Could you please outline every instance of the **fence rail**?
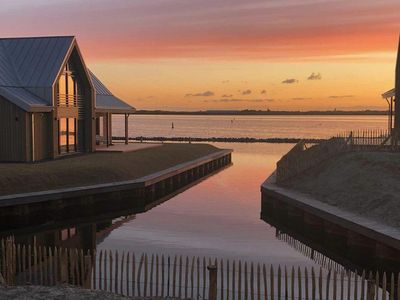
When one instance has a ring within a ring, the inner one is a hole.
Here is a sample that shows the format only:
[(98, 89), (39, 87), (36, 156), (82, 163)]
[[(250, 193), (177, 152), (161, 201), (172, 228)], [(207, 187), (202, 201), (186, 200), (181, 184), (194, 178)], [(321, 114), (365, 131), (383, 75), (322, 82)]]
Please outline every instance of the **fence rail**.
[(23, 284), (27, 283), (51, 286), (64, 283), (131, 296), (148, 297), (173, 297), (189, 299), (234, 300), (314, 299), (343, 299), (352, 300), (367, 299), (400, 300), (400, 274), (356, 273), (319, 268), (276, 266), (237, 260), (231, 260), (201, 257), (175, 256), (152, 254), (142, 254), (138, 256), (131, 252), (125, 252), (105, 250), (85, 252), (81, 250), (15, 244), (12, 239), (1, 240), (1, 272), (7, 284)]

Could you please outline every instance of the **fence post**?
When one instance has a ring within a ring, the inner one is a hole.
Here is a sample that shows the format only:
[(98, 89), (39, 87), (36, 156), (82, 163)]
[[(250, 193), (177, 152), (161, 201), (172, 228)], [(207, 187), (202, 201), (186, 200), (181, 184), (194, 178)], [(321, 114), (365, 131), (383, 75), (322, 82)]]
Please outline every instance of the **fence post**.
[(370, 277), (367, 281), (367, 300), (374, 300), (375, 298), (375, 284), (374, 280)]
[(14, 270), (15, 266), (15, 262), (13, 252), (14, 240), (11, 238), (7, 238), (6, 243), (6, 269), (5, 280), (8, 285), (13, 285), (14, 283), (14, 278), (15, 274)]
[[(92, 262), (91, 255), (85, 255), (84, 260), (84, 265), (83, 284), (83, 288), (87, 289), (91, 289), (92, 275)], [(122, 281), (122, 278), (121, 279)]]
[(59, 275), (60, 281), (61, 283), (65, 283), (69, 282), (68, 273), (68, 253), (66, 249), (64, 248), (59, 248)]
[(208, 300), (216, 300), (217, 298), (217, 266), (215, 265), (208, 265), (207, 268), (209, 272), (209, 293)]

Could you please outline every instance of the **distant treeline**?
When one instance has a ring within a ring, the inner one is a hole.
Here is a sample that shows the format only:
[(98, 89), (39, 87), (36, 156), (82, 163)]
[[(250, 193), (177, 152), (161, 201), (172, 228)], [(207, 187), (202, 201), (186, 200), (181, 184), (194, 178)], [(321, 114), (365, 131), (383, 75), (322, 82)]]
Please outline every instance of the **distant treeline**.
[[(241, 137), (237, 138), (223, 137), (144, 137), (140, 136), (138, 137), (131, 137), (128, 139), (135, 141), (148, 141), (171, 142), (215, 142), (238, 143), (297, 143), (301, 140), (303, 140), (307, 143), (318, 143), (326, 139), (308, 138), (310, 139), (292, 138), (261, 138)], [(113, 137), (113, 140), (125, 140), (125, 137)]]
[(283, 111), (261, 110), (216, 110), (194, 111), (174, 111), (152, 110), (138, 110), (135, 114), (148, 115), (387, 115), (389, 111), (374, 110), (352, 111), (335, 110), (329, 111)]

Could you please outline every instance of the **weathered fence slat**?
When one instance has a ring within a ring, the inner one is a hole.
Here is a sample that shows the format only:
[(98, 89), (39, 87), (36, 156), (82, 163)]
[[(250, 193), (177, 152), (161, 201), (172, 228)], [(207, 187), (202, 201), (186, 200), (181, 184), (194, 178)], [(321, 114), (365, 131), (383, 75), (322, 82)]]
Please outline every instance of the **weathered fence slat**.
[[(71, 249), (17, 244), (11, 239), (6, 242), (1, 240), (1, 261), (0, 269), (6, 282), (10, 284), (22, 284), (26, 282), (51, 286), (61, 283), (67, 283), (93, 289), (105, 290), (130, 296), (163, 297), (166, 289), (169, 297), (198, 299), (211, 296), (217, 300), (306, 299), (341, 299), (354, 300), (365, 299), (396, 300), (400, 290), (400, 276), (394, 273), (346, 272), (335, 263), (301, 243), (295, 244), (303, 254), (308, 256), (313, 255), (315, 260), (320, 262), (326, 269), (319, 268), (318, 274), (314, 269), (296, 267), (276, 266), (270, 265), (268, 269), (265, 264), (243, 261), (227, 260), (205, 257), (173, 256), (173, 261), (157, 254), (142, 254), (136, 268), (135, 253), (101, 250), (98, 256), (95, 251), (88, 251), (84, 253), (82, 249)], [(291, 243), (297, 243), (285, 236), (281, 237)]]

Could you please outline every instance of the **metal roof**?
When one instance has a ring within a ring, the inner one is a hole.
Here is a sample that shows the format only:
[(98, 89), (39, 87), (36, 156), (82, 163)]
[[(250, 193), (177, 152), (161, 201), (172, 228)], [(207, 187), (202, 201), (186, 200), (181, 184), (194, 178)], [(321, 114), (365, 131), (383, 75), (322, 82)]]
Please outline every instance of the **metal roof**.
[[(75, 39), (73, 36), (53, 36), (51, 37), (32, 37), (10, 38), (0, 38), (0, 95), (26, 111), (49, 111), (52, 107), (52, 86)], [(133, 112), (135, 109), (113, 95), (95, 75), (89, 71), (96, 91), (96, 106), (105, 110), (109, 109), (118, 112)]]
[(89, 73), (95, 89), (96, 91), (96, 110), (112, 110), (113, 113), (118, 113), (119, 110), (122, 113), (131, 113), (135, 111), (135, 108), (134, 108), (112, 94), (104, 84), (89, 70)]
[(74, 39), (73, 35), (63, 37), (41, 37), (19, 38), (10, 38), (0, 39), (0, 43), (13, 65), (19, 80), (17, 86), (22, 87), (51, 87), (58, 73), (70, 47)]
[(9, 101), (26, 111), (31, 112), (48, 112), (52, 110), (52, 106), (49, 106), (47, 102), (41, 98), (37, 96), (23, 88), (17, 87), (8, 87), (0, 86), (0, 95), (7, 99)]
[(56, 37), (44, 37), (0, 38), (0, 95), (26, 111), (50, 111), (52, 106), (52, 89), (53, 83), (74, 40), (74, 36), (58, 36)]
[(385, 98), (395, 97), (395, 88), (392, 89), (382, 94), (382, 97)]

